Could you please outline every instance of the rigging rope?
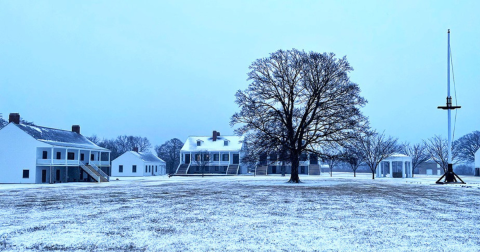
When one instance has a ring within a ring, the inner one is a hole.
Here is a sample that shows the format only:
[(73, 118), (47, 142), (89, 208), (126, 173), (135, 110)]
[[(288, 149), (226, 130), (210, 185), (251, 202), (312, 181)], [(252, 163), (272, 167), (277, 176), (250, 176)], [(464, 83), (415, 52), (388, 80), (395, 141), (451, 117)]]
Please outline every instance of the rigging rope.
[[(451, 51), (451, 47), (449, 47), (450, 55), (451, 55), (450, 58), (452, 71), (452, 75), (454, 87), (455, 102), (455, 106), (457, 106), (457, 100), (456, 87), (454, 73), (453, 60), (453, 56)], [(454, 125), (452, 141), (453, 142), (455, 138), (455, 131), (456, 125), (457, 113), (458, 109), (455, 109), (455, 114)]]

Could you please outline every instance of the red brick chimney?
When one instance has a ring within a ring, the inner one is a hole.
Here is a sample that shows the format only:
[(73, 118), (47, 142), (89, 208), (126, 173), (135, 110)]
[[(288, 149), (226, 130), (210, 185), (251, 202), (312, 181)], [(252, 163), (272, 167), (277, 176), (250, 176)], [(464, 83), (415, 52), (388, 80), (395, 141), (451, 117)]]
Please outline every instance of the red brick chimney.
[(138, 153), (138, 147), (133, 147), (133, 151)]
[(217, 131), (214, 130), (212, 135), (213, 141), (216, 141), (217, 139)]
[(19, 113), (10, 113), (9, 116), (9, 123), (12, 122), (16, 124), (20, 124), (20, 117)]

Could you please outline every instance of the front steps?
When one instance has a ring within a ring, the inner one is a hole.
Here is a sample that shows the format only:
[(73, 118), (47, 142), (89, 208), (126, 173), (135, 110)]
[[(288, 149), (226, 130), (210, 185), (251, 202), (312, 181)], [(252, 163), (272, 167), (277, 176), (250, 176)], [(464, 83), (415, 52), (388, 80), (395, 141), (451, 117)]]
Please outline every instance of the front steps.
[(239, 166), (238, 164), (236, 165), (230, 164), (232, 165), (229, 165), (226, 171), (226, 174), (229, 175), (238, 175)]
[(316, 164), (310, 164), (309, 167), (309, 171), (308, 175), (320, 175), (321, 171), (320, 173), (320, 165)]
[(86, 173), (96, 181), (100, 183), (101, 182), (109, 182), (109, 178), (108, 175), (107, 175), (97, 167), (95, 165), (95, 167), (91, 165), (85, 165), (82, 163), (81, 162), (80, 166)]
[(179, 174), (183, 175), (187, 174), (189, 166), (189, 164), (180, 164), (175, 174)]

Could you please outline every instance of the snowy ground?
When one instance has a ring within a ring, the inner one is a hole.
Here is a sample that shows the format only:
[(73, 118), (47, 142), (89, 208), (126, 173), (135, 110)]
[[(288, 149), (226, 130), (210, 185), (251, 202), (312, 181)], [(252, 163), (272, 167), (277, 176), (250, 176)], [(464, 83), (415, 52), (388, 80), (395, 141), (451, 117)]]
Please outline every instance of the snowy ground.
[(108, 183), (76, 183), (45, 185), (0, 185), (0, 250), (13, 251), (61, 250), (68, 251), (166, 251), (206, 250), (223, 251), (229, 250), (250, 251), (409, 251), (480, 251), (480, 177), (464, 177), (468, 186), (450, 185), (434, 185), (437, 176), (419, 176), (409, 179), (370, 179), (371, 174), (360, 174), (354, 179), (351, 173), (335, 173), (332, 179), (326, 173), (321, 176), (302, 176), (303, 184), (287, 184), (285, 178), (279, 176), (195, 177), (156, 177), (136, 179), (122, 179)]

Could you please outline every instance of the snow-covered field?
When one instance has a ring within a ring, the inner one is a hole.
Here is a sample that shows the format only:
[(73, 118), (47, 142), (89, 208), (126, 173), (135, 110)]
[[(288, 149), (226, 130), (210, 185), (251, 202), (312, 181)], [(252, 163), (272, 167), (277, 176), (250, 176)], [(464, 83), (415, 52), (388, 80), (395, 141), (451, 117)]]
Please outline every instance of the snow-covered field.
[(155, 177), (135, 179), (122, 179), (108, 183), (76, 183), (45, 185), (0, 185), (0, 250), (13, 251), (169, 251), (204, 250), (225, 251), (232, 250), (249, 251), (480, 251), (480, 177), (464, 177), (468, 186), (450, 185), (434, 185), (437, 176), (419, 176), (409, 179), (370, 179), (371, 174), (360, 174), (354, 179), (351, 173), (335, 173), (332, 179), (326, 173), (321, 176), (302, 176), (303, 184), (286, 184), (287, 178), (278, 176), (196, 177)]

